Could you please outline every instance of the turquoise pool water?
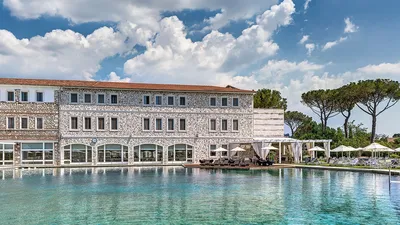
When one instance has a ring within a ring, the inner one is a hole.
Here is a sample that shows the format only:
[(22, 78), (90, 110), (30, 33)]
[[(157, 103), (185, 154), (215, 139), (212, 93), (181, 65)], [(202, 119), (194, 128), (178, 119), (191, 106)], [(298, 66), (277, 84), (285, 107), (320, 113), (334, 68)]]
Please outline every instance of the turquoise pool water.
[(63, 169), (29, 170), (19, 171), (0, 171), (0, 209), (0, 224), (146, 224), (400, 224), (400, 185), (393, 185), (390, 194), (388, 188), (388, 176), (376, 174), (302, 169), (287, 169), (264, 171), (219, 171), (192, 169), (186, 169), (179, 167), (155, 167), (157, 168)]

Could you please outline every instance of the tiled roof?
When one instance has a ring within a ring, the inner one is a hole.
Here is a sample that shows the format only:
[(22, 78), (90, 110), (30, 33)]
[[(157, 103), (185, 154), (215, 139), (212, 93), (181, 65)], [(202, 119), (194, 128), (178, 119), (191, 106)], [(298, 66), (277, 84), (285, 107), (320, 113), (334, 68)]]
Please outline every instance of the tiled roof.
[(174, 91), (197, 92), (213, 92), (220, 93), (218, 92), (229, 93), (254, 93), (254, 91), (248, 90), (239, 89), (229, 85), (225, 87), (214, 86), (200, 85), (191, 85), (169, 84), (157, 84), (139, 83), (117, 82), (93, 81), (67, 80), (58, 80), (36, 79), (3, 78), (0, 78), (0, 84), (19, 85), (44, 86), (66, 87), (87, 88), (114, 89), (121, 89), (142, 90), (165, 91)]

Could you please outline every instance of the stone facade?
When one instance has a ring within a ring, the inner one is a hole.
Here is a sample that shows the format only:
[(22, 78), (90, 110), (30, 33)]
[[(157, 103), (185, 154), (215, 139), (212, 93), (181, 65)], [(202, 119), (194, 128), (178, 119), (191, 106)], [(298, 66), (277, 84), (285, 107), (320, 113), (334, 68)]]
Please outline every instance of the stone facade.
[[(60, 124), (61, 146), (76, 144), (91, 145), (95, 150), (99, 146), (106, 144), (120, 144), (128, 147), (130, 154), (129, 164), (134, 164), (132, 157), (133, 153), (133, 147), (144, 144), (154, 144), (162, 146), (164, 150), (164, 159), (166, 159), (167, 150), (169, 146), (176, 144), (185, 144), (193, 146), (194, 150), (193, 161), (196, 162), (200, 159), (209, 157), (210, 144), (214, 144), (220, 147), (231, 142), (246, 142), (251, 141), (253, 133), (252, 94), (220, 94), (177, 92), (149, 92), (80, 89), (68, 89), (64, 88), (61, 94), (60, 109)], [(119, 126), (117, 131), (110, 131), (110, 117), (118, 118)], [(97, 121), (98, 117), (105, 118), (105, 131), (97, 131)], [(78, 129), (74, 130), (69, 129), (71, 117), (78, 117)], [(92, 130), (84, 130), (84, 117), (91, 117)], [(98, 104), (96, 99), (97, 93), (106, 94), (105, 104)], [(175, 131), (167, 131), (167, 119), (174, 119)], [(70, 93), (78, 94), (79, 104), (70, 104)], [(162, 131), (155, 131), (155, 119), (162, 119)], [(180, 119), (186, 119), (186, 130), (181, 132), (178, 128)], [(143, 130), (143, 122), (144, 118), (150, 119), (150, 131)], [(110, 94), (118, 94), (118, 104), (110, 104)], [(163, 106), (155, 106), (154, 100), (156, 96), (162, 96)], [(83, 103), (84, 94), (91, 94), (93, 103)], [(168, 96), (173, 96), (175, 100), (175, 106), (166, 106)], [(186, 96), (186, 106), (177, 106), (180, 96)], [(142, 101), (144, 95), (149, 95), (151, 100), (149, 105), (144, 106)], [(216, 131), (210, 131), (210, 119), (216, 119)], [(224, 97), (228, 97), (228, 106), (222, 108), (220, 100)], [(215, 97), (217, 101), (216, 106), (209, 106), (209, 97)], [(227, 120), (227, 131), (221, 130), (221, 120)], [(238, 120), (239, 126), (238, 131), (233, 131), (233, 120)], [(239, 106), (232, 107), (232, 98), (239, 98)], [(96, 164), (96, 154), (93, 154), (92, 164)], [(91, 142), (95, 138), (97, 143)], [(164, 160), (164, 164), (169, 162)]]

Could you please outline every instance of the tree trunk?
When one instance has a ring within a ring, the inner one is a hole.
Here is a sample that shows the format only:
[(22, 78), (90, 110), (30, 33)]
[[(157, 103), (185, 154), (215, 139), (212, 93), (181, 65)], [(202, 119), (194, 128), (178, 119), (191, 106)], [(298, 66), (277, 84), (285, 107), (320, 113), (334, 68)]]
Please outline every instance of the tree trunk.
[(291, 137), (295, 136), (294, 135), (294, 131), (292, 126), (289, 126), (291, 130)]
[(349, 138), (348, 123), (349, 120), (351, 115), (351, 111), (348, 111), (348, 113), (346, 117), (345, 115), (344, 130), (345, 134), (345, 138)]
[(370, 143), (373, 143), (375, 139), (376, 131), (376, 127), (377, 117), (376, 115), (372, 115), (372, 125), (371, 134)]

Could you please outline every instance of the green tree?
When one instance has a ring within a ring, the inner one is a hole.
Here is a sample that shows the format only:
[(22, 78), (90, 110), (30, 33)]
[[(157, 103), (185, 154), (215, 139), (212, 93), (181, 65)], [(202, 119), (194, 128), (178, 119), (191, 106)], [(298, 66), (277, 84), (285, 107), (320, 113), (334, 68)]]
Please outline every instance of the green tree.
[(400, 97), (400, 89), (399, 82), (387, 79), (379, 79), (375, 80), (368, 80), (360, 81), (357, 83), (352, 83), (348, 85), (354, 85), (354, 89), (356, 93), (357, 101), (356, 105), (364, 112), (371, 116), (372, 120), (372, 124), (370, 142), (374, 142), (376, 133), (376, 129), (377, 117), (381, 114), (388, 109), (392, 107), (399, 101)]
[(320, 119), (321, 123), (322, 132), (326, 132), (328, 119), (338, 115), (338, 111), (336, 103), (336, 90), (325, 90), (319, 89), (321, 90), (313, 90), (302, 94), (301, 99), (302, 97), (302, 103), (309, 107)]
[(393, 138), (400, 138), (400, 133), (397, 133), (393, 135)]
[(293, 137), (298, 127), (302, 126), (302, 124), (312, 120), (311, 117), (308, 116), (300, 112), (296, 111), (286, 111), (284, 115), (284, 122), (291, 130), (291, 134)]
[(345, 138), (349, 138), (349, 130), (348, 128), (349, 120), (351, 116), (351, 112), (355, 106), (357, 102), (357, 98), (355, 96), (356, 92), (356, 88), (352, 85), (346, 85), (336, 90), (335, 95), (336, 106), (338, 111), (342, 114), (345, 119), (344, 123), (343, 125)]
[(267, 89), (259, 89), (254, 96), (254, 108), (274, 108), (287, 110), (287, 102), (286, 98), (282, 98), (281, 94), (279, 91)]

